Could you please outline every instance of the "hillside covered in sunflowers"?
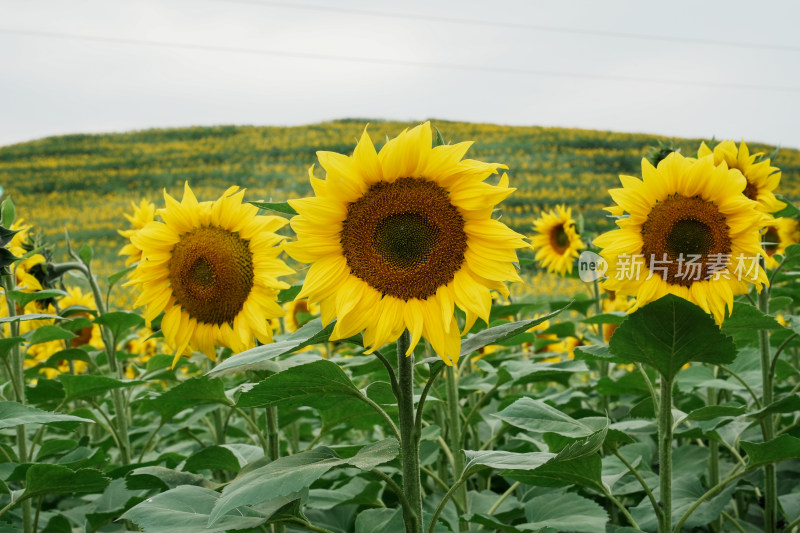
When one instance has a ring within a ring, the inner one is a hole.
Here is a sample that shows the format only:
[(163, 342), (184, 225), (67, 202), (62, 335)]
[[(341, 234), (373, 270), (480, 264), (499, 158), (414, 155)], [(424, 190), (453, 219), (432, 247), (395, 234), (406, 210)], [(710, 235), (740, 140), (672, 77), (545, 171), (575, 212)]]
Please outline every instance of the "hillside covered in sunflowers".
[(2, 306), (0, 430), (0, 531), (40, 532), (408, 532), (771, 532), (800, 532), (800, 224), (800, 151), (736, 139), (667, 139), (638, 134), (432, 121), (421, 124), (345, 120), (300, 127), (215, 127), (56, 137), (0, 148)]

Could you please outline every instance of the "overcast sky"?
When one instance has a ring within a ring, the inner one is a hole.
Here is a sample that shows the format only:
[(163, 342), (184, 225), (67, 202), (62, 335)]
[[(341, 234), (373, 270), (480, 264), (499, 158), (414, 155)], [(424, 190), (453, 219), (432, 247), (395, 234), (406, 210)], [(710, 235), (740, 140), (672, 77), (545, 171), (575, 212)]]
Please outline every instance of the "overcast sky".
[(421, 120), (430, 118), (510, 124), (574, 127), (678, 136), (761, 141), (800, 149), (800, 2), (711, 1), (695, 2), (484, 0), (433, 1), (299, 0), (0, 0), (0, 145), (58, 134), (217, 124), (296, 125), (346, 117)]

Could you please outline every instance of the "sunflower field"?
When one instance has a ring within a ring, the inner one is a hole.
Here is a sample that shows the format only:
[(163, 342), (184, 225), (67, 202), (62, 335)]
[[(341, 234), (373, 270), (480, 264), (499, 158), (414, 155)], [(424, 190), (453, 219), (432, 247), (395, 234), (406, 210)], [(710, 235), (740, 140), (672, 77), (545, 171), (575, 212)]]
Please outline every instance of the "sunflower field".
[(0, 183), (4, 188), (0, 221), (0, 373), (0, 533), (147, 532), (391, 533), (522, 532), (800, 532), (800, 248), (800, 152), (733, 140), (666, 140), (644, 135), (444, 122), (410, 124), (345, 120), (295, 128), (223, 127), (58, 137), (0, 148)]

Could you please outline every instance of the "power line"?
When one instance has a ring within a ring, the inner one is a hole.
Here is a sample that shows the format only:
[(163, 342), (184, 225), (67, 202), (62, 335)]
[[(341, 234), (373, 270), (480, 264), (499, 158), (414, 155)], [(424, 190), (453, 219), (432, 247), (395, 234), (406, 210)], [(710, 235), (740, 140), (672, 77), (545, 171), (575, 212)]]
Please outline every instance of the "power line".
[(314, 11), (320, 11), (352, 15), (362, 15), (385, 18), (400, 19), (468, 25), (473, 25), (554, 33), (578, 35), (590, 35), (605, 37), (701, 45), (785, 51), (796, 52), (800, 51), (800, 45), (789, 45), (768, 43), (744, 42), (668, 36), (563, 27), (500, 21), (493, 21), (465, 18), (460, 18), (370, 10), (321, 5), (305, 4), (267, 0), (213, 0), (218, 2), (247, 4), (265, 7), (275, 7)]
[(800, 87), (771, 85), (760, 85), (741, 83), (728, 83), (688, 80), (654, 78), (584, 73), (575, 73), (517, 68), (415, 61), (387, 58), (344, 56), (268, 49), (218, 46), (188, 43), (181, 43), (71, 34), (7, 28), (0, 27), (0, 33), (28, 36), (116, 44), (218, 52), (267, 56), (367, 64), (383, 66), (391, 65), (396, 66), (505, 74), (529, 75), (545, 77), (600, 80), (605, 81), (713, 88), (787, 92), (800, 93)]

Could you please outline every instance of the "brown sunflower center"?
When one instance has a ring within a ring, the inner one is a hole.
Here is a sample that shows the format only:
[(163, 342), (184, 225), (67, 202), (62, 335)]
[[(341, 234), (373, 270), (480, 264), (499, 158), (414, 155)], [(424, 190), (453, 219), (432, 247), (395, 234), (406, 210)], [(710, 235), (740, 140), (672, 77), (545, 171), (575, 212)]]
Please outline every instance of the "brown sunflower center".
[(757, 201), (758, 197), (758, 187), (753, 183), (748, 180), (745, 188), (743, 192), (746, 197), (752, 200)]
[(437, 184), (422, 178), (401, 178), (392, 183), (380, 182), (372, 185), (362, 197), (348, 205), (347, 214), (340, 236), (343, 252), (352, 273), (380, 292), (406, 300), (413, 298), (424, 299), (433, 295), (439, 287), (449, 283), (463, 263), (467, 244), (463, 217), (451, 203), (447, 192)]
[(773, 227), (769, 227), (766, 232), (762, 238), (762, 242), (764, 243), (764, 249), (769, 256), (772, 256), (776, 252), (780, 242), (780, 237), (779, 237), (777, 229)]
[(559, 224), (552, 229), (550, 233), (550, 243), (552, 248), (559, 254), (563, 254), (568, 249), (570, 242), (569, 237), (565, 229), (564, 224)]
[(660, 274), (662, 279), (672, 284), (691, 286), (693, 282), (707, 279), (727, 265), (730, 259), (731, 249), (731, 240), (725, 218), (714, 204), (699, 197), (686, 197), (675, 194), (654, 206), (642, 226), (641, 234), (643, 241), (642, 253), (645, 263), (654, 274)]
[(249, 248), (249, 242), (241, 239), (237, 234), (218, 227), (201, 227), (181, 236), (180, 240), (173, 249), (169, 267), (169, 277), (173, 293), (178, 303), (192, 317), (200, 322), (218, 325), (231, 322), (241, 310), (252, 289), (254, 276), (252, 254)]

